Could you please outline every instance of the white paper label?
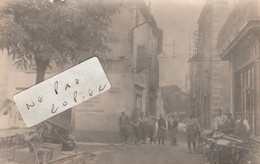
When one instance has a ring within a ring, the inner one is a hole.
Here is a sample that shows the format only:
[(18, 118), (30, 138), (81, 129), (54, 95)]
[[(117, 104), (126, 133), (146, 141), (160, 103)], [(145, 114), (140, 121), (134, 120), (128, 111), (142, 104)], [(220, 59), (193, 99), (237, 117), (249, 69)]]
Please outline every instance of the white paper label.
[(14, 96), (14, 100), (20, 112), (27, 127), (31, 127), (66, 110), (79, 104), (99, 94), (106, 91), (111, 88), (111, 86), (105, 73), (97, 57), (94, 57), (81, 63), (40, 83), (30, 88), (19, 93)]

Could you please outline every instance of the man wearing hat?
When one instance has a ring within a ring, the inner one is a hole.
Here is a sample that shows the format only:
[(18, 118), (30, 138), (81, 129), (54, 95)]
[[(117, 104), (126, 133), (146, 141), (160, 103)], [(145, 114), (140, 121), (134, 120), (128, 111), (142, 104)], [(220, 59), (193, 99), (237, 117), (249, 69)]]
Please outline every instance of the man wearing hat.
[(244, 117), (244, 114), (242, 113), (238, 113), (236, 114), (237, 118), (237, 119), (235, 123), (235, 130), (234, 134), (239, 137), (244, 141), (247, 141), (249, 136), (250, 128), (250, 126), (248, 122)]
[(223, 110), (219, 108), (218, 110), (218, 114), (215, 119), (215, 129), (219, 130), (220, 131), (224, 131), (226, 127), (225, 127), (227, 119), (226, 115), (223, 115), (222, 111)]
[(123, 142), (126, 143), (127, 143), (128, 139), (128, 132), (129, 120), (128, 116), (125, 115), (125, 111), (123, 111), (122, 110), (121, 115), (119, 119), (119, 124), (121, 137)]
[(147, 117), (147, 134), (150, 139), (150, 144), (152, 144), (152, 142), (156, 143), (155, 134), (156, 136), (155, 132), (156, 134), (156, 125), (157, 119), (156, 117), (152, 115), (148, 112)]
[(231, 113), (227, 113), (226, 115), (227, 117), (226, 126), (225, 124), (226, 128), (226, 131), (225, 129), (226, 134), (233, 134), (234, 132), (235, 125), (235, 121), (232, 117), (232, 114)]

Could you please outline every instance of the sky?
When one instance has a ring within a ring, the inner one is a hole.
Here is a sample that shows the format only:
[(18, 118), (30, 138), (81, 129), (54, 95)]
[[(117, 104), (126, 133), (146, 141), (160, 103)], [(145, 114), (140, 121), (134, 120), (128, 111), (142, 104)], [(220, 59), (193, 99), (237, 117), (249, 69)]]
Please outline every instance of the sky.
[(174, 55), (175, 57), (172, 61), (172, 58), (167, 58), (160, 60), (161, 65), (160, 66), (160, 86), (176, 84), (184, 89), (185, 87), (185, 76), (188, 72), (189, 46), (189, 34), (196, 30), (197, 30), (197, 21), (200, 14), (202, 8), (206, 0), (151, 0), (151, 9), (153, 16), (154, 16), (158, 26), (163, 30), (164, 35), (163, 44), (164, 44), (163, 49), (166, 56), (171, 56), (173, 51), (172, 45), (174, 41), (175, 45)]

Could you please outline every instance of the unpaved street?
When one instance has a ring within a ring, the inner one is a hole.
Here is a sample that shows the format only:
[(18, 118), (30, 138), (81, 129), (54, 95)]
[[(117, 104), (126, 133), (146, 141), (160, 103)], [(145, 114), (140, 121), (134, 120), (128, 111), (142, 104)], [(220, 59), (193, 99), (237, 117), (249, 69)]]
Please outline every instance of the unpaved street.
[(164, 145), (153, 144), (131, 145), (86, 145), (85, 144), (80, 146), (80, 149), (87, 151), (91, 153), (91, 157), (89, 158), (87, 163), (94, 164), (202, 164), (206, 163), (206, 159), (202, 158), (199, 154), (189, 154), (185, 142), (181, 142), (178, 146), (173, 146), (168, 144)]

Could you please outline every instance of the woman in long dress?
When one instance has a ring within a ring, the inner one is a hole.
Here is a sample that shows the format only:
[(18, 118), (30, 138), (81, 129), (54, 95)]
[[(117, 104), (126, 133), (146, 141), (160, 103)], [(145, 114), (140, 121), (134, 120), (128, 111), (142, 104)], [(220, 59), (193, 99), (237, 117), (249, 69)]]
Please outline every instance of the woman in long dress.
[(177, 138), (176, 138), (178, 131), (178, 121), (176, 116), (172, 115), (171, 114), (171, 119), (168, 124), (168, 128), (170, 132), (170, 137), (172, 146), (173, 145), (177, 145)]
[(158, 121), (158, 128), (157, 137), (160, 145), (162, 142), (163, 146), (165, 144), (164, 141), (166, 137), (166, 123), (165, 119), (164, 119), (162, 114), (160, 114), (160, 119)]

